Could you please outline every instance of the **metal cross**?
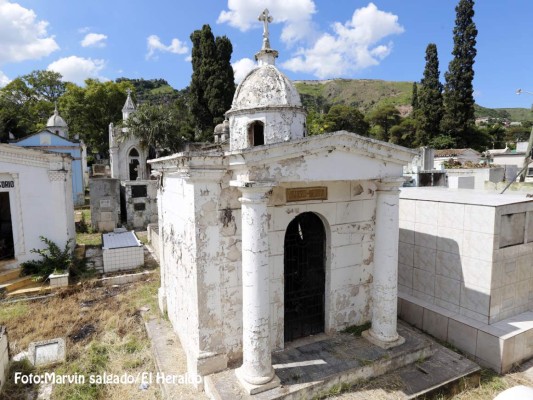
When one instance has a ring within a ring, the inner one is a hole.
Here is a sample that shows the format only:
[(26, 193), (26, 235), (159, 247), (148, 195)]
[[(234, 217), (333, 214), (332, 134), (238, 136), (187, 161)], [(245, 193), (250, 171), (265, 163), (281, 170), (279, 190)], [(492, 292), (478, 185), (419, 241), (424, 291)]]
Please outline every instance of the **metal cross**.
[(263, 35), (263, 49), (270, 48), (269, 37), (269, 29), (268, 24), (273, 22), (273, 18), (269, 13), (269, 11), (270, 10), (266, 9), (259, 15), (258, 20), (263, 22), (263, 28), (264, 26)]

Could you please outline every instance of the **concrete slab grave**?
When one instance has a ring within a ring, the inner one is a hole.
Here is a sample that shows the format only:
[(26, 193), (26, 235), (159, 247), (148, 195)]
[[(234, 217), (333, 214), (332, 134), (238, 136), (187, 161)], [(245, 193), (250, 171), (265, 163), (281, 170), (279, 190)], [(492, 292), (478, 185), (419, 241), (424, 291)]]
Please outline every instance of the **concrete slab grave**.
[(104, 273), (114, 272), (124, 270), (130, 270), (144, 265), (144, 253), (143, 246), (136, 236), (134, 231), (127, 231), (120, 229), (113, 232), (107, 233), (102, 235), (103, 267)]

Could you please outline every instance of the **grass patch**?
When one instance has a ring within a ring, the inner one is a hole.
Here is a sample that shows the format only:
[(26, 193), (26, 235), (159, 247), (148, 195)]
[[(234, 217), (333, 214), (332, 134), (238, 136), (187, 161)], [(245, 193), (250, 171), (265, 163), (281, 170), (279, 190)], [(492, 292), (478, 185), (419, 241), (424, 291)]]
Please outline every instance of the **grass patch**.
[(21, 318), (25, 317), (29, 313), (30, 309), (29, 305), (25, 302), (14, 302), (16, 303), (3, 304), (0, 308), (0, 325), (4, 324), (11, 319)]
[(20, 371), (24, 377), (34, 373), (35, 369), (28, 360), (23, 361), (16, 361), (12, 362), (6, 377), (6, 381), (2, 391), (1, 398), (4, 400), (15, 400), (33, 398), (31, 395), (35, 390), (35, 386), (29, 384), (15, 383), (15, 373)]
[(87, 246), (102, 246), (102, 238), (101, 233), (76, 233), (76, 243), (79, 244), (83, 244)]
[[(30, 342), (58, 337), (66, 338), (66, 362), (47, 371), (70, 375), (77, 374), (85, 376), (85, 383), (53, 385), (52, 399), (57, 400), (104, 400), (134, 399), (147, 400), (160, 398), (159, 387), (155, 384), (151, 385), (145, 390), (139, 391), (139, 383), (100, 385), (89, 382), (89, 375), (103, 376), (104, 371), (107, 375), (120, 376), (125, 374), (136, 377), (145, 372), (156, 372), (150, 351), (150, 342), (145, 332), (144, 321), (139, 310), (141, 306), (150, 306), (149, 317), (157, 316), (157, 289), (159, 285), (159, 270), (156, 270), (142, 281), (118, 287), (99, 286), (93, 282), (85, 282), (60, 292), (56, 296), (29, 303), (19, 303), (3, 304), (0, 308), (0, 324), (7, 326), (11, 354), (16, 354), (27, 349)], [(26, 398), (23, 391), (36, 389), (15, 385), (14, 392), (17, 397), (1, 397), (9, 400)], [(13, 373), (25, 369), (24, 365), (14, 364)], [(95, 327), (85, 335), (78, 335), (89, 325)], [(31, 309), (31, 318), (27, 317)]]
[(350, 326), (341, 331), (343, 333), (347, 333), (357, 337), (361, 336), (362, 332), (366, 330), (370, 329), (372, 323), (368, 322), (366, 323), (361, 325), (355, 326)]

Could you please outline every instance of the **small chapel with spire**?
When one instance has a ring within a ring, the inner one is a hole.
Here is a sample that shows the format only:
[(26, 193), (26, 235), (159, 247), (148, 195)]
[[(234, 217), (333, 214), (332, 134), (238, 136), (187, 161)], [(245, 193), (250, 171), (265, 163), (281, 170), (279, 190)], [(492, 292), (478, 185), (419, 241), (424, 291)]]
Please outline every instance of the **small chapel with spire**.
[[(120, 208), (121, 222), (131, 229), (146, 229), (148, 223), (157, 222), (156, 181), (150, 179), (150, 171), (147, 161), (149, 154), (149, 148), (143, 145), (137, 137), (128, 134), (128, 128), (124, 126), (115, 126), (112, 122), (109, 126), (109, 137), (110, 173), (112, 179), (117, 179), (120, 183)], [(132, 98), (130, 89), (128, 89), (125, 103), (122, 109), (122, 115), (123, 123), (134, 116), (136, 106)]]
[[(109, 148), (111, 177), (124, 181), (145, 180), (149, 178), (147, 164), (148, 152), (148, 148), (142, 146), (138, 138), (127, 134), (127, 127), (115, 127), (112, 122), (109, 126)], [(122, 109), (123, 122), (126, 122), (135, 111), (136, 107), (131, 97), (131, 89), (127, 90), (127, 98)]]

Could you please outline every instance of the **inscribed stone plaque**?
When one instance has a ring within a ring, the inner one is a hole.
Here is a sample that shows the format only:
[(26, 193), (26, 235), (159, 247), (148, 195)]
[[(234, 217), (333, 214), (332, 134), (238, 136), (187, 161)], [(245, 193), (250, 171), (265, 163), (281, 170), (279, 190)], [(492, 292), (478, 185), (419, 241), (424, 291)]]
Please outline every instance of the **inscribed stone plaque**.
[(46, 365), (64, 361), (65, 359), (65, 342), (63, 338), (58, 338), (54, 339), (30, 343), (29, 348), (30, 361), (36, 366)]
[(316, 200), (327, 200), (327, 187), (309, 187), (307, 188), (290, 188), (286, 189), (286, 201), (289, 202), (301, 201)]
[(109, 199), (101, 199), (100, 202), (100, 208), (110, 208), (111, 206), (111, 200)]

